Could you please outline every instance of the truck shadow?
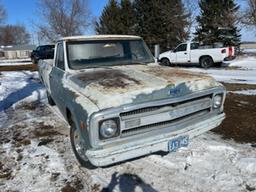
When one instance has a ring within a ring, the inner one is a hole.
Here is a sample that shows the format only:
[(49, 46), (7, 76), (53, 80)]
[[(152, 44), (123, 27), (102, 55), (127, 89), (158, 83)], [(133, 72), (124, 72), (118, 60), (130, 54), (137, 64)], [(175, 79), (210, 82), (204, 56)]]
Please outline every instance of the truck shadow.
[[(1, 101), (0, 102), (0, 112), (5, 110), (7, 109), (17, 102), (29, 96), (35, 91), (43, 87), (42, 84), (38, 81), (37, 81), (31, 77), (28, 77), (27, 81), (25, 82), (27, 83), (26, 86), (16, 91), (9, 94), (6, 98)], [(40, 99), (40, 93), (38, 90), (38, 99)], [(25, 72), (24, 73), (27, 75)]]
[(111, 192), (115, 190), (119, 189), (120, 192), (135, 192), (136, 188), (140, 188), (140, 191), (147, 192), (157, 192), (151, 185), (146, 183), (137, 175), (128, 173), (124, 173), (120, 175), (116, 172), (112, 174), (112, 177), (110, 182), (107, 187), (103, 188), (101, 192)]

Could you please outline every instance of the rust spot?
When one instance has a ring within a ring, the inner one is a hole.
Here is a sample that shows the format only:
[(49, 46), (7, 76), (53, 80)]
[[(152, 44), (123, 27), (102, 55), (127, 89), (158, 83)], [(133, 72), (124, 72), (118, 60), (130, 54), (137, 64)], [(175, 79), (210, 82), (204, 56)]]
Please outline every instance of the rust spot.
[(207, 79), (211, 78), (203, 74), (190, 72), (189, 71), (185, 71), (180, 69), (175, 69), (167, 67), (159, 66), (156, 67), (151, 67), (145, 70), (143, 70), (143, 72), (155, 75), (155, 76), (162, 77), (168, 81), (172, 83), (173, 83), (171, 79), (173, 79), (173, 77), (184, 78), (189, 79), (193, 78), (200, 79)]
[(82, 121), (80, 121), (80, 127), (81, 129), (85, 129), (87, 127), (85, 123)]
[(78, 77), (78, 79), (87, 83), (97, 82), (98, 84), (103, 86), (106, 88), (124, 88), (130, 84), (131, 83), (140, 84), (140, 81), (133, 78), (125, 74), (118, 70), (106, 70), (102, 71), (99, 71), (87, 73)]

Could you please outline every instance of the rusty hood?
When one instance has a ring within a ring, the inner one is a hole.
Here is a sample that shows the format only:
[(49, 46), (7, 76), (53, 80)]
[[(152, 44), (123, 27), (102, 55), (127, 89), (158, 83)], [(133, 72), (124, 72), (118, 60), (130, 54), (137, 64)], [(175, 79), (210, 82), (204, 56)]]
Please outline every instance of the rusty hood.
[(220, 86), (213, 78), (200, 74), (179, 69), (161, 66), (154, 64), (148, 65), (134, 65), (118, 66), (102, 68), (89, 69), (81, 71), (79, 73), (71, 75), (67, 78), (65, 84), (74, 88), (89, 99), (101, 109), (116, 107), (127, 104), (133, 104), (162, 99), (176, 97), (198, 91)]

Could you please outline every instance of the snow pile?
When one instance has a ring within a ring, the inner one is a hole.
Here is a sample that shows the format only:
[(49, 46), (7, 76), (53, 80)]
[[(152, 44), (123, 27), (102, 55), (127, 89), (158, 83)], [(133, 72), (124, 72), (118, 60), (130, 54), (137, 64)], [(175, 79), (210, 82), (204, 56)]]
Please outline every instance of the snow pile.
[(32, 64), (32, 63), (31, 59), (27, 58), (25, 59), (4, 59), (0, 60), (0, 66), (4, 66), (9, 65), (7, 66), (12, 65), (21, 65)]
[(224, 68), (216, 69), (209, 69), (191, 68), (183, 68), (186, 70), (198, 72), (206, 74), (211, 76), (220, 82), (232, 83), (249, 84), (256, 84), (256, 70), (238, 70), (240, 69), (234, 70), (228, 70)]
[(42, 88), (42, 86), (38, 78), (38, 73), (36, 72), (31, 72), (26, 71), (22, 72), (2, 72), (0, 77), (1, 81), (0, 88), (0, 111), (2, 111), (6, 109), (20, 100), (29, 96), (33, 93), (32, 92)]
[(243, 51), (241, 52), (246, 53), (256, 53), (256, 49), (254, 48), (246, 48), (241, 50)]
[(0, 75), (1, 80), (0, 89), (0, 101), (7, 97), (9, 94), (26, 86), (27, 84), (26, 80), (28, 79), (29, 74), (18, 72), (1, 72), (1, 77)]
[(255, 70), (256, 68), (256, 57), (246, 57), (248, 58), (244, 58), (237, 60), (231, 61), (229, 65), (231, 67), (239, 67), (243, 69), (251, 69)]
[(256, 90), (254, 89), (251, 89), (247, 90), (235, 91), (231, 91), (232, 93), (246, 95), (256, 95)]
[(217, 81), (229, 83), (251, 84), (256, 84), (256, 57), (247, 57), (249, 58), (237, 59), (227, 64), (223, 64), (227, 66), (226, 67), (216, 68), (205, 69), (199, 68), (182, 68), (185, 70), (193, 71), (203, 73), (211, 76), (217, 80)]

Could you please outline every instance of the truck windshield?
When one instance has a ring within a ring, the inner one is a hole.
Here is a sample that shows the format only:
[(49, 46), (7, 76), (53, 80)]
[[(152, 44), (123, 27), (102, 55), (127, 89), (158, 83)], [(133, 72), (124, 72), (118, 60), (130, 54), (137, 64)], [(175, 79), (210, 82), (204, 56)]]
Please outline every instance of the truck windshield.
[(76, 41), (67, 43), (68, 62), (71, 69), (78, 69), (98, 67), (103, 66), (118, 65), (139, 64), (143, 64), (150, 63), (154, 62), (154, 58), (145, 44), (142, 40), (97, 40), (93, 41)]

